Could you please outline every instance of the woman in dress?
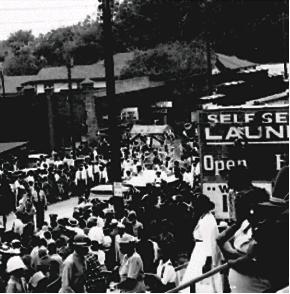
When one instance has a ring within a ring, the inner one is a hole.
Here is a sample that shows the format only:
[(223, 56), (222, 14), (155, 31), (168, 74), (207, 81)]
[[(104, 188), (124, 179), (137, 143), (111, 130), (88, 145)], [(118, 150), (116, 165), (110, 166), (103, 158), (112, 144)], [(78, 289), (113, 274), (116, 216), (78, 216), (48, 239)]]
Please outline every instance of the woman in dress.
[[(212, 212), (215, 206), (213, 202), (212, 203), (206, 195), (200, 194), (197, 199), (194, 206), (194, 214), (197, 220), (197, 224), (194, 230), (193, 234), (195, 242), (195, 246), (192, 252), (191, 257), (183, 278), (181, 284), (185, 283), (220, 265), (222, 261), (222, 255), (217, 244), (216, 239), (219, 233), (217, 223)], [(195, 284), (195, 292), (200, 293), (204, 292), (217, 293), (223, 292), (223, 279), (222, 274), (218, 273), (200, 282)], [(192, 292), (189, 287), (182, 291), (185, 292)]]

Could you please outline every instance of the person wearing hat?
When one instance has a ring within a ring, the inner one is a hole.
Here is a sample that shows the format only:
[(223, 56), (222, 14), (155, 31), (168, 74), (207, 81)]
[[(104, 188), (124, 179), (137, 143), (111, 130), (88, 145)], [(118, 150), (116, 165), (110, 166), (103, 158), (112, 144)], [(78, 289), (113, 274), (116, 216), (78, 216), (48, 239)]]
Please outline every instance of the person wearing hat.
[(131, 238), (133, 241), (134, 237), (126, 232), (126, 228), (124, 224), (120, 222), (118, 222), (117, 227), (118, 232), (116, 236), (115, 237), (115, 243), (116, 257), (116, 261), (119, 265), (123, 257), (123, 255), (120, 250), (120, 240), (123, 238)]
[(27, 269), (23, 261), (20, 256), (12, 256), (7, 262), (6, 271), (9, 275), (10, 277), (7, 284), (6, 293), (27, 293), (28, 291), (27, 285), (24, 276), (24, 271)]
[(72, 231), (73, 231), (77, 234), (79, 234), (84, 235), (84, 231), (80, 228), (79, 227), (79, 221), (77, 219), (73, 218), (69, 218), (68, 222), (68, 226), (67, 228)]
[(230, 267), (228, 278), (230, 288), (232, 293), (245, 292), (268, 292), (271, 286), (269, 280), (263, 275), (261, 270), (257, 266), (257, 262), (250, 257), (255, 249), (256, 247), (256, 241), (254, 237), (254, 233), (256, 229), (256, 209), (260, 203), (268, 200), (269, 196), (266, 191), (252, 185), (249, 171), (244, 167), (238, 167), (233, 169), (229, 179), (229, 186), (233, 189), (234, 199), (234, 211), (235, 221), (233, 225), (224, 231), (218, 236), (217, 241), (224, 254), (227, 259), (234, 259), (243, 258)]
[(135, 211), (133, 210), (131, 211), (130, 211), (128, 215), (129, 225), (130, 225), (133, 236), (139, 238), (140, 233), (143, 229), (143, 224), (137, 220), (137, 215)]
[(85, 292), (85, 274), (87, 270), (86, 266), (85, 257), (89, 251), (90, 242), (89, 238), (84, 235), (78, 234), (74, 237), (73, 245), (74, 247), (74, 252), (68, 256), (65, 260), (63, 264), (62, 280), (61, 293), (68, 292), (73, 293), (71, 292), (81, 293)]
[(120, 240), (120, 251), (124, 256), (119, 269), (120, 282), (117, 287), (123, 292), (128, 293), (145, 293), (144, 272), (143, 266), (143, 262), (140, 255), (136, 251), (136, 245), (135, 240), (128, 236), (124, 236)]
[[(195, 246), (191, 255), (190, 260), (181, 283), (185, 283), (194, 278), (199, 276), (213, 268), (222, 264), (222, 255), (216, 241), (219, 233), (216, 220), (212, 212), (215, 206), (214, 204), (206, 195), (200, 194), (195, 202), (194, 209), (194, 214), (198, 221), (193, 233), (195, 241)], [(195, 292), (208, 292), (212, 293), (219, 292), (223, 292), (223, 276), (219, 273), (211, 277), (195, 284)], [(189, 288), (185, 288), (184, 292), (191, 292)]]

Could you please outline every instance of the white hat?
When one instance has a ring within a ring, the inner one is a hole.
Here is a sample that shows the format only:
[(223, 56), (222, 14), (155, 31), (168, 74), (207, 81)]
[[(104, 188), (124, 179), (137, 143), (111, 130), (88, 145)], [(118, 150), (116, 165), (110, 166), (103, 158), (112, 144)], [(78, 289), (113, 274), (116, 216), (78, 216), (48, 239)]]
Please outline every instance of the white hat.
[(220, 221), (219, 225), (217, 226), (220, 228), (224, 228), (228, 227), (228, 223), (224, 221)]
[(27, 269), (27, 268), (24, 263), (20, 256), (14, 256), (8, 259), (6, 270), (8, 274), (16, 270), (21, 269)]
[(125, 225), (123, 223), (119, 222), (118, 221), (117, 228), (121, 229), (125, 229)]
[(104, 236), (104, 238), (102, 244), (105, 248), (110, 248), (111, 244), (112, 244), (112, 240), (110, 236)]

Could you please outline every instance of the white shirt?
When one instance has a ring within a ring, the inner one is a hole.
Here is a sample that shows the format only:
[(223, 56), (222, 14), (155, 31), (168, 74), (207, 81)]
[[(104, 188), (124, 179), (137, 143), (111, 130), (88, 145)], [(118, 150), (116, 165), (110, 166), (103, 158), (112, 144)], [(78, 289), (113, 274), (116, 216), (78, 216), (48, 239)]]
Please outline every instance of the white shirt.
[(13, 232), (19, 234), (21, 236), (23, 233), (24, 226), (23, 222), (19, 219), (15, 219), (13, 223)]
[(163, 285), (167, 285), (169, 283), (175, 283), (176, 281), (176, 273), (174, 268), (170, 260), (164, 263), (163, 262), (161, 259), (157, 268), (157, 276), (160, 278)]
[(96, 226), (92, 227), (89, 231), (88, 236), (89, 237), (91, 241), (96, 241), (100, 244), (102, 244), (104, 240), (104, 236), (103, 229), (101, 227)]
[(92, 165), (88, 165), (87, 172), (89, 178), (94, 179), (93, 168), (93, 166)]
[(102, 265), (104, 265), (105, 264), (106, 256), (104, 251), (103, 250), (99, 250), (97, 251), (98, 259), (99, 263)]
[(183, 176), (183, 181), (189, 184), (191, 188), (192, 186), (193, 188), (193, 174), (190, 172), (185, 172)]

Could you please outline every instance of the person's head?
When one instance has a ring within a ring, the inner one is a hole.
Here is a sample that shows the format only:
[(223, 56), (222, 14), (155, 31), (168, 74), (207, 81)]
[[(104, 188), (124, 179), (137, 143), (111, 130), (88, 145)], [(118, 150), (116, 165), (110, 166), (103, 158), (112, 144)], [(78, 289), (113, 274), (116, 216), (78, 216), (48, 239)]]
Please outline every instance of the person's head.
[(128, 216), (128, 220), (132, 223), (134, 223), (132, 224), (136, 223), (137, 219), (137, 216), (135, 211), (130, 211), (132, 212), (129, 212)]
[(261, 203), (265, 202), (269, 200), (269, 196), (266, 191), (258, 189), (253, 189), (244, 193), (240, 193), (236, 194), (235, 200), (235, 204), (236, 220), (238, 221), (242, 221), (246, 219), (250, 220), (254, 220), (254, 216), (255, 210), (259, 203)]
[(45, 231), (43, 235), (46, 240), (50, 240), (52, 237), (51, 232), (49, 231)]
[(134, 253), (136, 245), (135, 239), (133, 237), (127, 236), (123, 236), (120, 240), (120, 250), (122, 254), (126, 254), (130, 256), (131, 255)]
[(90, 247), (91, 251), (98, 251), (100, 248), (101, 247), (98, 241), (91, 241), (91, 246)]
[(211, 201), (210, 201), (209, 197), (203, 194), (200, 194), (195, 201), (194, 205), (194, 209), (195, 215), (199, 217), (202, 215), (207, 213), (211, 211), (215, 208), (215, 204)]
[(41, 238), (40, 241), (39, 245), (40, 243), (40, 246), (47, 247), (47, 240), (45, 238)]
[(77, 234), (74, 238), (73, 243), (74, 249), (77, 254), (81, 256), (86, 256), (88, 253), (89, 252), (90, 240), (87, 236), (79, 234)]
[(118, 223), (117, 225), (117, 229), (119, 234), (122, 235), (125, 233), (125, 225), (122, 223)]
[(49, 255), (52, 255), (57, 253), (57, 247), (55, 242), (52, 242), (48, 244), (48, 249)]

